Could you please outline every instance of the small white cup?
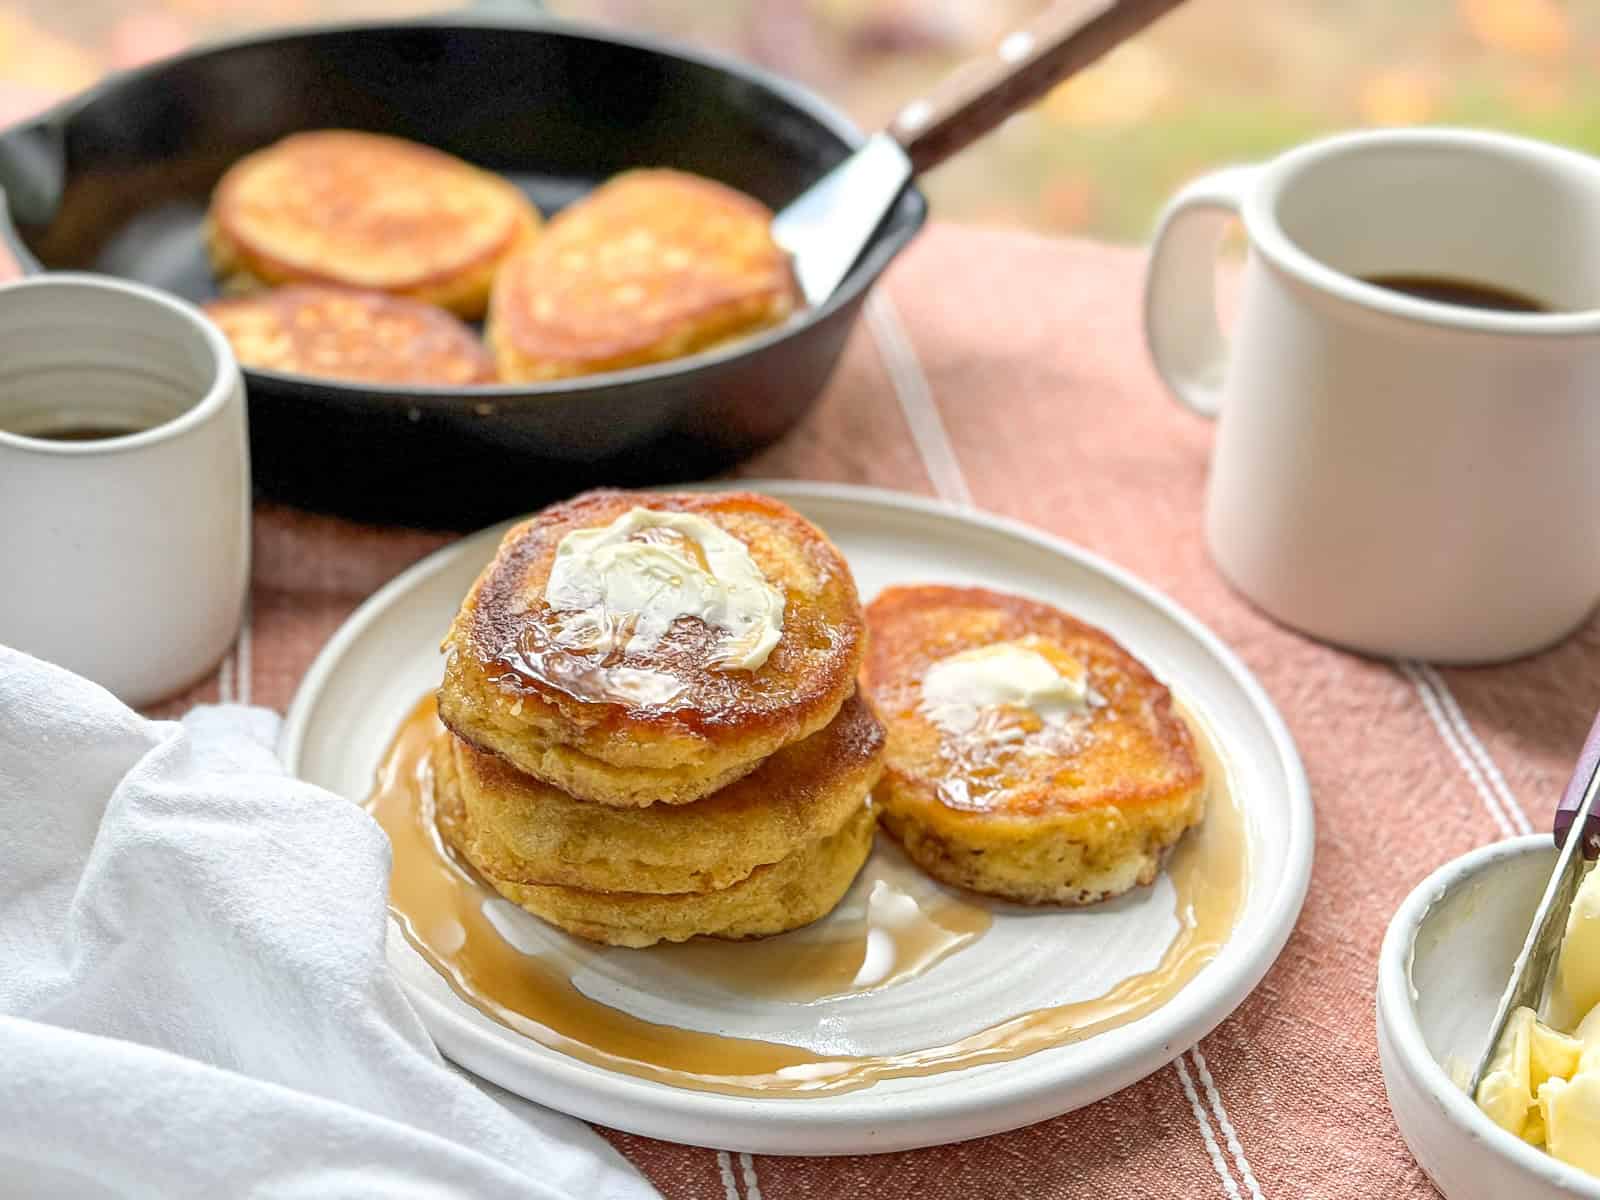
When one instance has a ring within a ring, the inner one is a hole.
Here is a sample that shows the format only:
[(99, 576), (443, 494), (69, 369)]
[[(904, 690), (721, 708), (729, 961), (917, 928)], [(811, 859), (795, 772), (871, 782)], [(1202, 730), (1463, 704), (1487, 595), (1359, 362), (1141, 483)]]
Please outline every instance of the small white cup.
[[(1145, 298), (1146, 334), (1155, 364), (1179, 400), (1204, 416), (1220, 416), (1205, 516), (1210, 554), (1226, 578), (1270, 615), (1307, 633), (1367, 653), (1462, 663), (1505, 660), (1547, 647), (1579, 626), (1600, 599), (1600, 161), (1526, 139), (1465, 130), (1417, 129), (1355, 133), (1309, 143), (1263, 166), (1225, 169), (1188, 185), (1169, 204), (1156, 235)], [(1362, 281), (1373, 275), (1435, 276), (1495, 285), (1549, 304), (1548, 313), (1495, 312), (1425, 301)], [(1214, 299), (1214, 255), (1225, 224), (1235, 214), (1242, 219), (1250, 250), (1231, 348), (1218, 327)]]
[[(204, 675), (228, 648), (239, 626), (249, 578), (250, 483), (244, 389), (227, 340), (195, 308), (146, 287), (95, 276), (58, 273), (0, 286), (0, 573), (0, 641), (83, 674), (135, 706), (167, 697)], [(60, 441), (41, 436), (78, 425), (138, 430), (98, 440)]]

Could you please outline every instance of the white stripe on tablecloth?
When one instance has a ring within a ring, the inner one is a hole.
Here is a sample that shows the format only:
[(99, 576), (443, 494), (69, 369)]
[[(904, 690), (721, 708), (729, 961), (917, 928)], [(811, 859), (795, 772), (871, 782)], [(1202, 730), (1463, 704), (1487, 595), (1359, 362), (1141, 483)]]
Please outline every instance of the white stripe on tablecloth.
[(1183, 1090), (1199, 1127), (1207, 1153), (1229, 1200), (1242, 1200), (1241, 1194), (1226, 1161), (1223, 1157), (1182, 1056), (1173, 1061)]
[[(869, 326), (922, 462), (938, 497), (965, 508), (976, 507), (953, 444), (946, 429), (914, 347), (887, 294), (880, 288), (869, 295), (866, 305)], [(1246, 1182), (1252, 1200), (1263, 1198), (1212, 1077), (1197, 1046), (1193, 1051), (1211, 1109)], [(1181, 1056), (1174, 1063), (1212, 1162), (1230, 1200), (1242, 1200), (1237, 1182), (1222, 1154)]]
[(1190, 1056), (1196, 1066), (1201, 1084), (1228, 1149), (1239, 1172), (1243, 1183), (1252, 1200), (1264, 1200), (1263, 1194), (1244, 1153), (1235, 1129), (1228, 1116), (1200, 1046), (1196, 1044), (1190, 1051)]
[(757, 1176), (752, 1156), (748, 1153), (741, 1153), (739, 1157), (745, 1190), (746, 1200), (764, 1200)]
[(1451, 719), (1439, 689), (1444, 689), (1444, 682), (1433, 669), (1409, 660), (1397, 660), (1395, 665), (1412, 684), (1436, 729), (1475, 789), (1489, 814), (1506, 837), (1528, 829), (1527, 819), (1513, 803), (1512, 809), (1521, 819), (1521, 827), (1506, 808), (1461, 735), (1458, 725)]
[(925, 373), (892, 303), (881, 287), (870, 294), (866, 303), (868, 323), (922, 462), (937, 495), (950, 502), (965, 507), (974, 507), (973, 498), (932, 395)]
[(248, 596), (242, 614), (241, 625), (237, 638), (234, 652), (237, 662), (234, 673), (236, 697), (238, 703), (247, 704), (251, 703), (252, 673), (252, 605)]
[(1490, 788), (1496, 795), (1512, 823), (1523, 833), (1533, 833), (1533, 826), (1522, 807), (1513, 794), (1502, 772), (1492, 759), (1486, 747), (1473, 729), (1445, 680), (1431, 664), (1419, 663), (1417, 668), (1439, 697), (1446, 715), (1459, 734), (1470, 756), (1476, 761), (1483, 773)]
[(741, 1200), (740, 1194), (733, 1170), (730, 1154), (726, 1151), (717, 1151), (717, 1161), (720, 1175), (725, 1191), (725, 1200)]
[(233, 660), (236, 648), (231, 645), (218, 666), (218, 703), (225, 704), (233, 702), (233, 687), (234, 675)]

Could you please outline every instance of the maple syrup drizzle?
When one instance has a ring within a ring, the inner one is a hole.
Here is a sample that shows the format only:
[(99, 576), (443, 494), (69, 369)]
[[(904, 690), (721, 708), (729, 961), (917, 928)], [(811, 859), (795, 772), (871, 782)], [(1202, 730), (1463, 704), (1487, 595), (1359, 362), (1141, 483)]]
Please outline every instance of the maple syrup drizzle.
[[(1248, 851), (1243, 819), (1210, 739), (1197, 726), (1196, 742), (1209, 782), (1208, 817), (1177, 847), (1165, 868), (1176, 890), (1179, 930), (1155, 969), (1125, 979), (1098, 998), (1026, 1012), (957, 1041), (897, 1054), (828, 1057), (778, 1043), (705, 1033), (647, 1021), (589, 998), (572, 985), (569, 967), (514, 948), (494, 927), (483, 906), (498, 897), (444, 846), (434, 826), (429, 748), (442, 731), (431, 696), (418, 705), (397, 734), (380, 768), (367, 808), (388, 834), (393, 848), (390, 906), (408, 940), (464, 1000), (497, 1021), (553, 1049), (596, 1066), (680, 1087), (741, 1096), (816, 1096), (856, 1090), (887, 1078), (931, 1075), (1019, 1057), (1128, 1024), (1165, 1004), (1218, 954), (1238, 918), (1248, 888)], [(863, 912), (831, 917), (826, 925), (756, 942), (720, 942), (705, 938), (631, 953), (659, 956), (736, 995), (801, 1004), (883, 988), (922, 973), (979, 940), (992, 922), (989, 910), (927, 880), (896, 856), (876, 855), (867, 869), (874, 877)]]

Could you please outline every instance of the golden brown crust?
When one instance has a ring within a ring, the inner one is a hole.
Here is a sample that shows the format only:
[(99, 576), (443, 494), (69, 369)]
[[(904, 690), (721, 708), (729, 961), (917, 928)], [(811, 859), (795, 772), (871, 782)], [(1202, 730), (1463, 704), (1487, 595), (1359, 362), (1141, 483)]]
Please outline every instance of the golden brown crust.
[(968, 825), (953, 828), (927, 816), (919, 806), (926, 796), (906, 789), (902, 780), (885, 778), (877, 794), (876, 811), (884, 830), (896, 839), (921, 869), (942, 882), (1024, 904), (1091, 905), (1154, 881), (1169, 850), (1203, 815), (1204, 789), (1178, 795), (1143, 808), (1135, 821), (1123, 821), (1113, 809), (1068, 813), (1038, 819), (1027, 833)]
[(471, 320), (483, 316), (494, 275), (502, 263), (534, 237), (540, 218), (530, 202), (510, 182), (436, 149), (397, 138), (345, 130), (323, 130), (292, 135), (235, 163), (218, 184), (208, 216), (206, 236), (214, 267), (229, 291), (240, 291), (295, 282), (366, 288), (436, 304)]
[(857, 806), (835, 831), (806, 843), (782, 859), (761, 866), (728, 887), (699, 892), (668, 894), (590, 891), (569, 887), (522, 884), (495, 876), (491, 863), (505, 852), (493, 846), (494, 835), (477, 827), (462, 800), (453, 756), (435, 756), (434, 790), (437, 822), (443, 839), (507, 899), (562, 929), (592, 941), (627, 947), (645, 947), (661, 941), (681, 942), (700, 935), (734, 940), (768, 936), (795, 929), (823, 917), (837, 905), (870, 855), (875, 821), (866, 806)]
[(455, 386), (494, 382), (493, 361), (471, 328), (441, 308), (379, 292), (305, 285), (210, 302), (203, 309), (227, 336), (242, 366), (317, 377), (395, 384)]
[[(1205, 781), (1190, 730), (1175, 711), (1167, 688), (1110, 636), (1044, 603), (984, 589), (928, 586), (889, 588), (867, 609), (871, 638), (862, 677), (864, 688), (888, 731), (887, 766), (876, 800), (883, 822), (921, 866), (946, 881), (1025, 902), (1090, 903), (1151, 880), (1167, 848), (1203, 814)], [(1036, 717), (1019, 720), (1008, 738), (974, 738), (939, 728), (922, 703), (922, 681), (931, 665), (965, 650), (1020, 641), (1047, 655), (1080, 662), (1096, 700), (1048, 730)]]
[(712, 180), (669, 169), (641, 169), (622, 173), (553, 218), (541, 237), (508, 263), (495, 282), (487, 332), (502, 376), (509, 380), (553, 379), (613, 370), (683, 356), (782, 322), (800, 302), (789, 258), (770, 238), (771, 211), (752, 198)]
[(759, 867), (783, 859), (805, 845), (837, 831), (864, 803), (882, 770), (883, 731), (863, 699), (852, 697), (824, 730), (778, 751), (746, 777), (704, 799), (685, 805), (625, 809), (579, 801), (520, 772), (495, 755), (481, 752), (447, 733), (441, 752), (452, 754), (463, 802), (477, 827), (494, 836), (501, 853), (481, 864), (499, 879), (517, 883), (558, 885), (589, 890), (658, 893), (705, 891), (730, 886)]
[[(446, 671), (439, 697), (441, 719), (475, 747), (497, 753), (521, 770), (582, 799), (620, 805), (691, 802), (745, 775), (769, 754), (826, 726), (852, 691), (863, 650), (864, 624), (853, 580), (841, 556), (825, 535), (783, 503), (752, 493), (635, 493), (602, 489), (554, 506), (512, 529), (469, 593), (445, 639)], [(559, 645), (561, 618), (543, 599), (557, 545), (571, 531), (605, 525), (634, 507), (699, 515), (744, 542), (760, 571), (786, 597), (782, 635), (764, 663), (753, 672), (712, 667), (715, 631), (693, 618), (680, 618), (657, 645), (605, 658)], [(677, 696), (661, 705), (620, 698), (611, 682), (617, 669), (663, 673), (679, 684)]]
[(933, 663), (968, 649), (1033, 638), (1084, 664), (1090, 686), (1105, 702), (1086, 711), (1082, 752), (1067, 759), (1035, 753), (1007, 756), (999, 788), (993, 781), (964, 800), (947, 787), (939, 797), (943, 806), (1002, 816), (1028, 817), (1066, 810), (1116, 806), (1120, 811), (1158, 801), (1199, 784), (1202, 776), (1191, 732), (1176, 714), (1169, 690), (1109, 635), (1046, 604), (1014, 595), (979, 588), (923, 586), (889, 588), (866, 610), (872, 636), (863, 671), (863, 684), (890, 733), (891, 770), (915, 770), (934, 787), (950, 763), (948, 739), (920, 709), (922, 679)]

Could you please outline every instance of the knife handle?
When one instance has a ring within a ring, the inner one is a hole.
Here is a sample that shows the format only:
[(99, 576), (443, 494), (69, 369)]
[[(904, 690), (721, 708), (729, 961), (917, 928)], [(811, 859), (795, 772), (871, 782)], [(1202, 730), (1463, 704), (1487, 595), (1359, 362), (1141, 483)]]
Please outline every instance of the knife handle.
[[(1597, 715), (1585, 741), (1572, 775), (1555, 814), (1554, 825), (1554, 839), (1558, 847), (1564, 844), (1600, 767), (1600, 715)], [(1592, 860), (1600, 855), (1600, 801), (1597, 801), (1589, 815), (1583, 847), (1584, 857)]]
[(1182, 0), (1057, 0), (1033, 22), (1003, 38), (995, 51), (966, 62), (938, 83), (930, 93), (904, 106), (888, 126), (888, 132), (901, 144), (917, 173), (930, 169), (1029, 105), (1067, 77), (1088, 66), (1176, 6)]

